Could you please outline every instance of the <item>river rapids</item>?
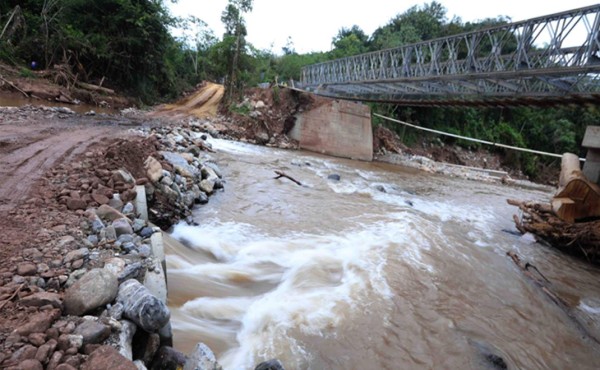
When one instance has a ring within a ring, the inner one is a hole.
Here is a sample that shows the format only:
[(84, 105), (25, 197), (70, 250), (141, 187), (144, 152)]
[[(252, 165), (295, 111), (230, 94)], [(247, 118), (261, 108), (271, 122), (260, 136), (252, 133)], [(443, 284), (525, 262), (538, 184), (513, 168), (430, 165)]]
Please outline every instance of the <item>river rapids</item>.
[[(596, 330), (600, 325), (600, 270), (534, 242), (533, 237), (516, 235), (511, 216), (519, 210), (506, 204), (506, 199), (547, 200), (551, 194), (546, 192), (439, 176), (386, 164), (350, 161), (303, 152), (285, 151), (220, 140), (211, 140), (218, 153), (213, 155), (226, 180), (225, 191), (212, 197), (210, 203), (195, 210), (194, 219), (200, 226), (177, 225), (171, 234), (186, 246), (167, 252), (169, 297), (176, 348), (188, 353), (199, 340), (211, 347), (226, 370), (253, 369), (257, 363), (277, 357), (287, 369), (498, 369), (600, 369), (599, 345), (574, 324), (573, 315)], [(512, 250), (537, 267), (552, 283), (553, 290), (569, 303), (570, 316), (552, 302), (505, 255)], [(275, 179), (274, 170), (281, 170), (303, 183), (302, 187), (284, 178)], [(327, 178), (335, 173), (341, 180)]]

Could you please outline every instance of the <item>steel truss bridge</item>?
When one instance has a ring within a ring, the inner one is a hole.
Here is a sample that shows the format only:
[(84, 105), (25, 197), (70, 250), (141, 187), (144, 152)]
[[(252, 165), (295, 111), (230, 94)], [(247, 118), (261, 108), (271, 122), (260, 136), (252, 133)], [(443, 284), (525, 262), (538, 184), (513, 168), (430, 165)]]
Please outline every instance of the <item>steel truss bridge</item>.
[(428, 105), (547, 105), (559, 103), (600, 103), (600, 4), (587, 7), (480, 30), (359, 55), (303, 67), (300, 88), (320, 95), (349, 100), (391, 102), (396, 104), (417, 106)]

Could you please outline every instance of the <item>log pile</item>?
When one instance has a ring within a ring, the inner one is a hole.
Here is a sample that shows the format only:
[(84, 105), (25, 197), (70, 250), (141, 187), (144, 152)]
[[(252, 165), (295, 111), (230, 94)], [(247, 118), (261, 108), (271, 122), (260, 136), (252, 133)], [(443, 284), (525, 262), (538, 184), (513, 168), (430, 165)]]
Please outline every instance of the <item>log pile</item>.
[(508, 200), (509, 204), (519, 207), (522, 212), (521, 218), (515, 215), (514, 220), (517, 228), (522, 234), (530, 233), (554, 247), (565, 252), (573, 255), (580, 256), (593, 263), (600, 264), (600, 220), (574, 223), (563, 221), (553, 212), (550, 204), (543, 204), (532, 202), (524, 202), (513, 200)]
[(579, 167), (579, 160), (575, 155), (567, 153), (563, 157), (558, 192), (548, 204), (508, 200), (509, 204), (519, 207), (522, 216), (513, 216), (517, 229), (523, 234), (530, 233), (554, 247), (567, 253), (582, 257), (595, 264), (600, 264), (600, 188), (584, 176)]

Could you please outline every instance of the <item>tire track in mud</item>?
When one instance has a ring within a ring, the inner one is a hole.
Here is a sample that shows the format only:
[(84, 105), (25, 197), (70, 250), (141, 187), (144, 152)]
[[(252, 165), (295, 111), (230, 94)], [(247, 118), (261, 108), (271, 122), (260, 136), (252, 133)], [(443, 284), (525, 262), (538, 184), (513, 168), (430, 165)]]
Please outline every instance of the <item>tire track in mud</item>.
[[(28, 194), (33, 184), (47, 171), (63, 162), (68, 161), (85, 152), (90, 145), (94, 144), (123, 132), (123, 128), (89, 125), (65, 126), (62, 122), (58, 122), (50, 128), (46, 124), (41, 127), (37, 125), (32, 126), (30, 131), (20, 133), (20, 138), (16, 138), (17, 145), (10, 151), (2, 153), (0, 157), (0, 211), (7, 211), (17, 206)], [(0, 140), (3, 135), (0, 126)]]

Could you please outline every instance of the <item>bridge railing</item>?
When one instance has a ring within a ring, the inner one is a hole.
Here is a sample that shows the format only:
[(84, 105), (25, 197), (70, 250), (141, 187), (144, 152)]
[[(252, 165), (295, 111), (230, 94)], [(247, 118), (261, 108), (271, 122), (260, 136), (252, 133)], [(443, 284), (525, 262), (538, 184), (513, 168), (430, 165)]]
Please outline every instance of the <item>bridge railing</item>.
[(305, 67), (302, 72), (302, 84), (307, 87), (329, 84), (338, 84), (404, 81), (418, 79), (441, 78), (457, 78), (476, 75), (504, 75), (508, 78), (534, 72), (542, 73), (555, 71), (561, 74), (596, 73), (600, 72), (600, 57), (598, 53), (600, 49), (600, 4), (551, 15), (456, 35), (344, 58)]

